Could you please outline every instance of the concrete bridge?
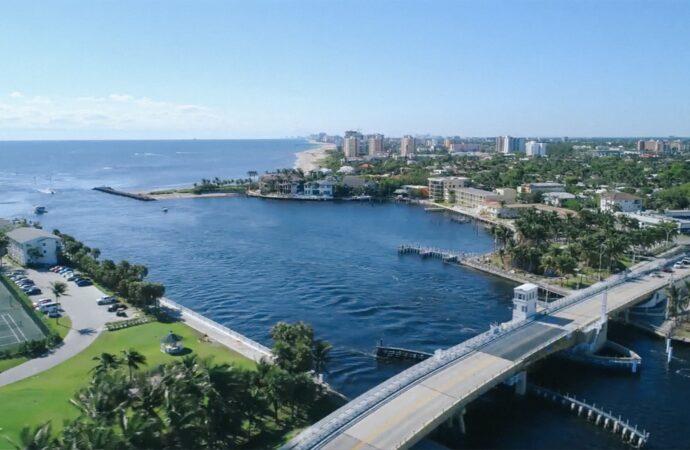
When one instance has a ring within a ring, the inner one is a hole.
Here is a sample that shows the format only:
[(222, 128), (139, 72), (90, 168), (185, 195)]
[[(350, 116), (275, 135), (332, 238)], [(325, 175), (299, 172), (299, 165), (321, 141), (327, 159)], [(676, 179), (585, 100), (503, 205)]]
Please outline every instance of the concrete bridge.
[(444, 422), (458, 420), (462, 425), (465, 406), (495, 386), (509, 380), (515, 384), (518, 393), (524, 393), (527, 385), (525, 368), (532, 363), (557, 351), (592, 341), (592, 335), (601, 332), (602, 316), (607, 316), (629, 307), (672, 282), (690, 276), (690, 268), (677, 269), (673, 274), (659, 271), (673, 262), (669, 259), (643, 264), (631, 272), (617, 276), (549, 304), (548, 308), (522, 320), (515, 320), (493, 327), (488, 331), (446, 350), (437, 350), (433, 357), (417, 364), (366, 392), (304, 431), (286, 445), (284, 449), (357, 449), (380, 450), (409, 448)]

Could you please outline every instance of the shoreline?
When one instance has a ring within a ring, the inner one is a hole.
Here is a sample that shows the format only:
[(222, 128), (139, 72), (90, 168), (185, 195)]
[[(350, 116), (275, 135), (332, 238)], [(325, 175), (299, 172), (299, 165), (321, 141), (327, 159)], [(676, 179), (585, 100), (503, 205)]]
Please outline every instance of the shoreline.
[(305, 173), (312, 171), (319, 170), (320, 166), (317, 162), (326, 157), (328, 152), (336, 150), (336, 144), (322, 143), (314, 141), (308, 141), (312, 144), (316, 145), (318, 147), (295, 153), (296, 159), (293, 168), (296, 169), (300, 169)]

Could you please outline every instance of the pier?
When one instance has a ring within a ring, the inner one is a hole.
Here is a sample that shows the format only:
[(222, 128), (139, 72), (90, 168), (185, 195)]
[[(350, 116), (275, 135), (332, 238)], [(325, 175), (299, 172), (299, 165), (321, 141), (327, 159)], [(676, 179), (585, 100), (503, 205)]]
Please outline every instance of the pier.
[(464, 259), (473, 256), (473, 254), (437, 248), (412, 245), (402, 245), (398, 247), (398, 254), (416, 254), (424, 258), (433, 258), (442, 260), (449, 263), (459, 263)]
[(102, 186), (98, 187), (94, 187), (93, 190), (109, 194), (114, 195), (125, 197), (141, 201), (156, 201), (156, 199), (152, 197), (142, 194), (131, 193), (114, 189), (108, 186)]
[(527, 388), (529, 392), (535, 395), (554, 402), (567, 408), (578, 415), (618, 436), (623, 442), (627, 443), (636, 448), (641, 448), (648, 441), (650, 434), (644, 430), (640, 431), (637, 426), (630, 425), (628, 421), (624, 421), (621, 416), (615, 417), (612, 412), (607, 412), (593, 404), (591, 405), (582, 400), (578, 400), (574, 396), (564, 395), (548, 389), (535, 385), (529, 384)]

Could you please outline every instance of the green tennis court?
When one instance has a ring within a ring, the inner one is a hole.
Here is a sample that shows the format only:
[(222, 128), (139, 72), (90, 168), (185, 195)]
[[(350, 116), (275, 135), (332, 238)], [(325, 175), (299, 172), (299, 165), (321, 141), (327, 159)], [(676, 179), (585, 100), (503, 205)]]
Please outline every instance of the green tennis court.
[(0, 283), (0, 351), (6, 351), (27, 341), (42, 339), (45, 335), (34, 321), (27, 313), (19, 302), (4, 284)]

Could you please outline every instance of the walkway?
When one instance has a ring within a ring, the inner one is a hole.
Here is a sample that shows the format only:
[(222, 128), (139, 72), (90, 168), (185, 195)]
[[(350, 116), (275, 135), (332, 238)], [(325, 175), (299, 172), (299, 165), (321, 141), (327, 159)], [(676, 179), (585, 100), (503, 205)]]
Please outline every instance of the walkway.
[[(96, 298), (106, 295), (95, 286), (79, 287), (68, 281), (68, 295), (60, 298), (60, 302), (65, 315), (69, 316), (72, 322), (72, 328), (65, 337), (63, 344), (45, 355), (28, 361), (20, 365), (0, 373), (0, 387), (35, 375), (51, 368), (67, 360), (83, 351), (94, 341), (105, 328), (105, 323), (120, 319), (113, 313), (107, 312), (107, 307), (96, 305)], [(50, 288), (50, 282), (57, 281), (66, 281), (60, 275), (44, 270), (38, 271), (27, 268), (27, 275), (43, 291), (41, 295), (31, 297), (32, 299), (47, 298), (53, 298)]]

